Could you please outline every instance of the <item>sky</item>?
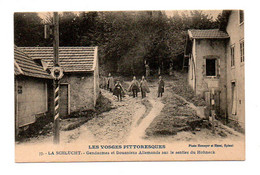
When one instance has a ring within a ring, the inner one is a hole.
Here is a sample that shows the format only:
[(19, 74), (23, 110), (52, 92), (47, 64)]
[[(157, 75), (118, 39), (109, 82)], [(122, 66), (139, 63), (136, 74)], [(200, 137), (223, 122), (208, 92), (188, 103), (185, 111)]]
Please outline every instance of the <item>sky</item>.
[[(203, 13), (208, 14), (208, 15), (213, 17), (213, 19), (216, 19), (218, 15), (223, 11), (221, 10), (203, 10), (202, 9)], [(173, 16), (174, 12), (175, 11), (170, 11), (169, 10), (165, 11), (166, 15), (169, 16)], [(182, 12), (187, 13), (189, 13), (189, 10), (178, 10), (180, 15)]]

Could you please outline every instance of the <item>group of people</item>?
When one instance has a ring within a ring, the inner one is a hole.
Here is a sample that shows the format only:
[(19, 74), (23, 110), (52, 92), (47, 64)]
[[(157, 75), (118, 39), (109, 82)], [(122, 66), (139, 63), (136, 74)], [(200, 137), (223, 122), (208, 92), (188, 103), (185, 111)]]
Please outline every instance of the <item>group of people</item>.
[(113, 93), (113, 95), (117, 96), (118, 97), (118, 101), (122, 101), (122, 99), (125, 93), (125, 91), (121, 84), (119, 80), (116, 80), (116, 82), (112, 76), (111, 77), (111, 72), (110, 74), (109, 72), (108, 77), (103, 77), (101, 83), (100, 82), (101, 87), (108, 90)]
[(142, 91), (141, 92), (142, 98), (145, 98), (146, 97), (146, 93), (149, 93), (150, 92), (147, 81), (146, 80), (144, 76), (142, 76), (142, 78), (140, 82), (140, 83), (137, 81), (135, 76), (134, 76), (132, 81), (131, 81), (130, 85), (128, 89), (128, 92), (132, 92), (133, 94), (133, 98), (139, 97), (138, 96), (138, 92)]
[[(125, 95), (126, 91), (121, 84), (119, 80), (114, 81), (114, 79), (109, 72), (108, 78), (104, 77), (101, 84), (102, 84), (103, 88), (108, 90), (111, 92), (113, 92), (113, 95), (117, 96), (118, 100), (118, 101), (122, 101), (123, 96)], [(144, 98), (146, 97), (146, 94), (150, 92), (150, 90), (147, 82), (144, 76), (141, 77), (143, 78), (139, 81), (135, 79), (137, 78), (134, 76), (127, 90), (128, 92), (132, 92), (133, 96), (133, 98), (137, 98), (138, 96), (138, 92), (141, 92), (141, 97)], [(164, 82), (161, 76), (159, 76), (158, 87), (158, 97), (162, 97), (162, 96), (164, 92)]]

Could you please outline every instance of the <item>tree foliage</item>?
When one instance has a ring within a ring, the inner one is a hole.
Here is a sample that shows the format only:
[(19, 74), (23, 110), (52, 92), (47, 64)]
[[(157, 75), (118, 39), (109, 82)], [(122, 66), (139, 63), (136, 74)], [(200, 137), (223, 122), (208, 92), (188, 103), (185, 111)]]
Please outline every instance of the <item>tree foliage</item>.
[[(156, 72), (159, 68), (163, 71), (168, 69), (171, 62), (175, 63), (180, 56), (184, 52), (185, 41), (188, 29), (205, 29), (218, 28), (221, 19), (221, 15), (216, 22), (212, 18), (201, 11), (190, 11), (190, 13), (185, 13), (179, 14), (177, 10), (171, 18), (164, 13), (160, 11), (128, 11), (124, 12), (82, 12), (78, 13), (66, 12), (60, 14), (59, 28), (60, 36), (60, 46), (99, 46), (99, 56), (101, 67), (105, 74), (109, 72), (133, 75), (139, 75), (144, 73), (144, 62), (149, 63), (151, 70)], [(19, 46), (51, 46), (51, 40), (43, 40), (43, 20), (35, 13), (15, 13), (14, 18), (15, 26), (15, 44)], [(48, 22), (51, 23), (51, 17)]]
[(43, 36), (44, 34), (42, 20), (36, 13), (15, 13), (14, 16), (14, 43), (19, 46), (40, 46), (45, 44), (45, 42)]

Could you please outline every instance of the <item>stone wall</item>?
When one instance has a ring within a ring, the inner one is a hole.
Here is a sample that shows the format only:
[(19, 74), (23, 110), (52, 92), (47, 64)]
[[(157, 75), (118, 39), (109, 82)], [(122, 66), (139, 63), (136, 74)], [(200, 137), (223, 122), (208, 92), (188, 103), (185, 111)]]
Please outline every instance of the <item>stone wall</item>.
[(77, 73), (65, 74), (61, 81), (61, 83), (68, 83), (70, 86), (70, 99), (69, 97), (70, 112), (73, 112), (81, 110), (85, 110), (94, 109), (94, 77), (92, 72), (90, 73)]
[[(196, 84), (195, 91), (197, 95), (205, 96), (205, 92), (210, 92), (212, 87), (213, 88), (220, 93), (220, 107), (222, 111), (225, 111), (226, 107), (226, 48), (226, 40), (220, 39), (198, 39), (200, 40), (195, 40), (196, 42), (196, 47), (194, 50), (195, 53), (193, 53), (195, 62), (195, 74)], [(217, 60), (216, 64), (217, 64), (216, 68), (217, 72), (216, 76), (206, 76), (206, 59), (208, 58), (214, 58)]]
[(33, 123), (36, 121), (36, 115), (39, 115), (47, 113), (49, 108), (48, 103), (48, 88), (47, 90), (48, 81), (43, 79), (34, 78), (28, 77), (23, 77), (25, 76), (21, 77), (17, 77), (15, 85), (16, 85), (15, 91), (16, 99), (16, 116), (17, 128), (20, 127)]

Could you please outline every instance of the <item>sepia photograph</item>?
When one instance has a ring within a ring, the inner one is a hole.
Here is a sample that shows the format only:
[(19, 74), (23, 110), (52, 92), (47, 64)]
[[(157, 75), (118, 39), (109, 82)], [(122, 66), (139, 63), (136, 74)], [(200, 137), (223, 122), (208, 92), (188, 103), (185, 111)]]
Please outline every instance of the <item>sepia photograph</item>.
[(240, 9), (226, 10), (157, 10), (115, 11), (73, 11), (41, 12), (17, 12), (13, 13), (14, 31), (14, 94), (15, 156), (15, 162), (76, 162), (133, 161), (245, 160), (245, 83), (244, 10)]

